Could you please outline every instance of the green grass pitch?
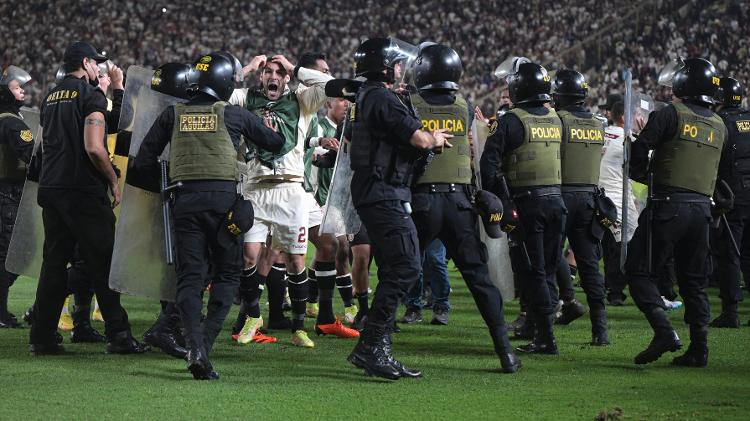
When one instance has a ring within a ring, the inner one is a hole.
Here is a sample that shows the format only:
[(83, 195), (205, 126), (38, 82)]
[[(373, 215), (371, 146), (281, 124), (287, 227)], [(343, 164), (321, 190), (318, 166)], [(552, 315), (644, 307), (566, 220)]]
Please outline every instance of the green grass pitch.
[[(648, 324), (629, 299), (625, 307), (609, 308), (611, 346), (602, 349), (588, 346), (590, 325), (586, 317), (556, 330), (561, 355), (523, 357), (524, 368), (516, 375), (500, 375), (490, 339), (468, 291), (456, 271), (451, 270), (453, 309), (449, 326), (404, 325), (394, 339), (395, 353), (404, 363), (424, 370), (424, 379), (392, 382), (367, 377), (345, 361), (354, 341), (314, 336), (312, 319), (305, 322), (317, 347), (311, 350), (291, 347), (289, 332), (275, 332), (280, 340), (278, 344), (237, 346), (229, 339), (229, 325), (238, 310), (235, 305), (211, 357), (222, 378), (216, 382), (194, 382), (182, 362), (155, 350), (144, 356), (105, 356), (103, 345), (72, 345), (65, 333), (68, 356), (32, 357), (28, 352), (28, 330), (0, 330), (0, 420), (55, 419), (341, 419), (517, 420), (620, 419), (627, 420), (748, 419), (750, 388), (750, 326), (737, 330), (711, 329), (709, 367), (705, 369), (679, 369), (668, 364), (676, 354), (668, 354), (652, 365), (634, 366), (632, 357), (646, 346), (652, 336)], [(122, 297), (137, 337), (155, 320), (159, 304), (142, 298)], [(22, 277), (11, 290), (10, 310), (20, 316), (32, 302), (37, 283)], [(687, 339), (687, 328), (682, 322), (682, 310), (671, 314), (682, 339)], [(516, 301), (507, 306), (506, 315), (511, 321), (517, 313)], [(717, 291), (711, 290), (713, 313), (718, 310)], [(740, 313), (744, 324), (750, 317), (746, 303)], [(336, 299), (337, 311), (342, 312), (340, 300)]]

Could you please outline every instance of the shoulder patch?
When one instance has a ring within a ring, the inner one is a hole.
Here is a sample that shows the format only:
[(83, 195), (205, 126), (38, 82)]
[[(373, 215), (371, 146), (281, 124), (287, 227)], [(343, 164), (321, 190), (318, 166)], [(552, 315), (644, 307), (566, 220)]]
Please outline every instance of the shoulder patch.
[(489, 131), (488, 136), (492, 136), (497, 131), (498, 125), (498, 121), (496, 120), (494, 120), (491, 124), (489, 128)]
[(32, 141), (33, 141), (33, 135), (31, 131), (26, 129), (20, 131), (20, 137), (24, 142), (28, 143)]

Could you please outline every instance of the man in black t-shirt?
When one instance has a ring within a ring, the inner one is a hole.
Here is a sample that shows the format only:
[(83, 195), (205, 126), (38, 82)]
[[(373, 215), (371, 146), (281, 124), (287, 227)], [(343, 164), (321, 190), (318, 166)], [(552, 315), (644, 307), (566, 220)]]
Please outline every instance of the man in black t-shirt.
[[(104, 94), (97, 88), (99, 71), (97, 63), (107, 59), (86, 42), (75, 42), (65, 50), (63, 68), (67, 76), (43, 99), (41, 109), (41, 123), (43, 127), (43, 137), (38, 202), (42, 209), (45, 236), (43, 261), (33, 314), (33, 321), (30, 336), (30, 351), (36, 355), (63, 353), (65, 349), (55, 341), (57, 321), (67, 293), (67, 268), (76, 249), (87, 266), (104, 319), (108, 353), (141, 353), (149, 350), (132, 338), (127, 314), (120, 304), (120, 294), (109, 289), (108, 277), (114, 241), (115, 217), (112, 208), (119, 204), (121, 195), (105, 144), (106, 128), (105, 118), (107, 103)], [(114, 199), (110, 202), (107, 191), (110, 190)]]

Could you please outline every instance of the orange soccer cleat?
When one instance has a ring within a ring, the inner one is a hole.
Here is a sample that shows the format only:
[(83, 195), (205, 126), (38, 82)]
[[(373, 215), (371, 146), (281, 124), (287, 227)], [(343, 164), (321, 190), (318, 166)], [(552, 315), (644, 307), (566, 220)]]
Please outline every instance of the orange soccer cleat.
[(343, 325), (340, 320), (336, 319), (335, 323), (319, 325), (315, 324), (315, 332), (319, 335), (334, 335), (340, 338), (358, 338), (360, 335), (358, 331), (354, 329), (349, 328)]

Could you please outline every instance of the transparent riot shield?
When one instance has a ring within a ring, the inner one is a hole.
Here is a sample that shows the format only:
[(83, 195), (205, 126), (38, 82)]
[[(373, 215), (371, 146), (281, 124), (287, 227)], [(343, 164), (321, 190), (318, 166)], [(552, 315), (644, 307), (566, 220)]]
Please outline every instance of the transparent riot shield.
[[(513, 299), (515, 292), (511, 265), (509, 253), (509, 244), (507, 234), (503, 233), (502, 237), (494, 239), (488, 236), (485, 231), (483, 224), (479, 224), (480, 228), (480, 236), (482, 240), (487, 248), (489, 257), (487, 262), (491, 280), (495, 286), (499, 289), (505, 302)], [(488, 135), (488, 129), (485, 124), (474, 119), (471, 130), (473, 139), (472, 143), (475, 175), (478, 187), (481, 188), (480, 160)]]
[[(123, 293), (167, 301), (174, 301), (176, 292), (176, 274), (174, 268), (167, 264), (164, 246), (164, 229), (160, 194), (145, 190), (126, 183), (123, 190), (120, 213), (116, 228), (114, 248), (109, 278), (110, 288)], [(135, 157), (148, 131), (164, 109), (171, 105), (186, 101), (151, 90), (153, 70), (131, 65), (128, 70), (120, 121), (120, 130), (130, 130), (132, 134), (129, 156), (131, 160)]]
[[(621, 224), (620, 233), (627, 233), (630, 221), (629, 208), (629, 204), (631, 191), (629, 174), (631, 143), (632, 143), (633, 109), (632, 75), (630, 69), (626, 69), (624, 74), (625, 78), (625, 92), (623, 100), (624, 110), (624, 138), (623, 161), (623, 183)], [(627, 249), (628, 239), (626, 237), (621, 239), (620, 262), (620, 271), (625, 274), (625, 265), (627, 257)]]
[[(339, 236), (345, 234), (357, 234), (361, 226), (361, 221), (352, 202), (350, 187), (353, 172), (350, 165), (350, 142), (344, 141), (343, 128), (340, 143), (340, 147), (338, 151), (331, 182), (330, 188), (320, 229), (321, 233), (331, 234), (335, 236)], [(346, 126), (348, 118), (344, 120), (344, 126)]]
[[(37, 204), (38, 182), (26, 180), (24, 186), (5, 263), (6, 270), (12, 273), (38, 279), (41, 270), (44, 233), (42, 219), (42, 210)], [(39, 111), (26, 108), (21, 108), (21, 115), (25, 123), (34, 134), (34, 152), (41, 145), (42, 134)]]

